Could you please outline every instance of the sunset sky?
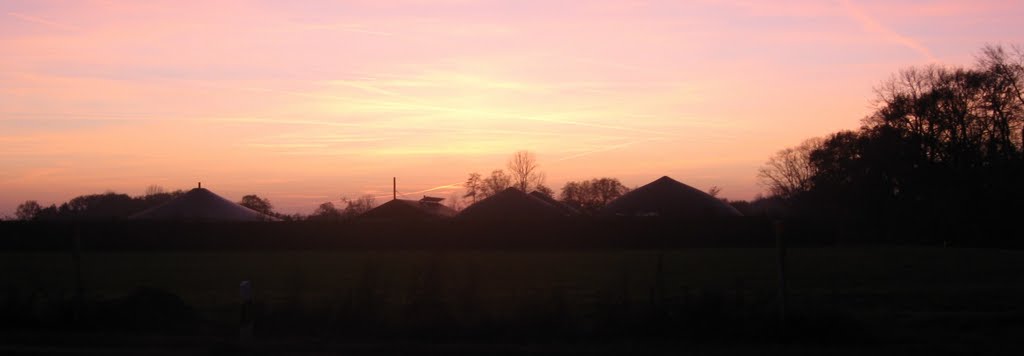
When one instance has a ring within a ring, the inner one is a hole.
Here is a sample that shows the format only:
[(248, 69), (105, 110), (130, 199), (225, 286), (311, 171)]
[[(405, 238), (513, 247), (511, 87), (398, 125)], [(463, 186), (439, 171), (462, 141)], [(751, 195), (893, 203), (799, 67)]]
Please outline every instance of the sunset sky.
[(278, 211), (309, 213), (320, 203), (368, 194), (390, 196), (392, 176), (398, 176), (398, 190), (413, 199), (425, 193), (448, 197), (469, 172), (501, 168), (516, 150), (532, 150), (555, 190), (567, 181), (609, 176), (636, 187), (666, 174), (702, 190), (719, 185), (728, 199), (749, 199), (764, 190), (756, 184), (756, 169), (776, 151), (809, 138), (856, 127), (870, 109), (873, 87), (901, 68), (932, 63), (951, 65), (969, 64), (984, 44), (1024, 45), (1024, 6), (1018, 1), (620, 1), (477, 1), (463, 0), (267, 1), (0, 1), (0, 216), (13, 214), (16, 205), (28, 199), (58, 204), (78, 195), (113, 191), (139, 196), (149, 184), (185, 190), (199, 182), (232, 201), (252, 192), (270, 199)]

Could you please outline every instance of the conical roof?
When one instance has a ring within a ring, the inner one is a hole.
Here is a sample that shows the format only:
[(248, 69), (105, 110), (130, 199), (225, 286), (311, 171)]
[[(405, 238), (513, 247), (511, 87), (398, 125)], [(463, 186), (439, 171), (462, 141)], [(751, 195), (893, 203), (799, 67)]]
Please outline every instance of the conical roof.
[(601, 212), (605, 215), (630, 216), (656, 216), (679, 217), (714, 217), (743, 216), (740, 212), (728, 204), (704, 192), (675, 180), (667, 176), (663, 176), (655, 181), (631, 191), (608, 204)]
[(133, 215), (131, 219), (150, 220), (213, 221), (273, 221), (277, 219), (234, 203), (204, 188), (195, 188), (168, 202)]
[(457, 217), (469, 219), (494, 220), (539, 219), (557, 218), (565, 215), (561, 210), (540, 199), (525, 193), (515, 188), (507, 188), (507, 189), (473, 204), (463, 210)]
[(395, 199), (385, 203), (362, 214), (359, 218), (374, 219), (425, 219), (448, 218), (455, 216), (457, 212), (449, 207), (436, 202), (421, 200), (415, 200)]

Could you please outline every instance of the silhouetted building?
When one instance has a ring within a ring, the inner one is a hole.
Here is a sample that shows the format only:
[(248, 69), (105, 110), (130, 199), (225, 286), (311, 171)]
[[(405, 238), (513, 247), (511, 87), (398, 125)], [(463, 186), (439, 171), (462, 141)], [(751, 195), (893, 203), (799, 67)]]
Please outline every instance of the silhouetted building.
[(503, 191), (475, 203), (464, 209), (458, 216), (461, 219), (496, 220), (532, 219), (546, 219), (562, 217), (566, 215), (558, 208), (536, 197), (525, 193), (515, 188), (508, 188)]
[(230, 201), (204, 188), (195, 188), (178, 197), (158, 206), (145, 210), (130, 217), (131, 219), (150, 220), (210, 221), (274, 221), (278, 219), (250, 209)]
[(565, 204), (546, 194), (542, 193), (538, 191), (532, 191), (529, 195), (544, 201), (562, 211), (563, 215), (568, 216), (575, 216), (580, 214), (579, 210), (571, 206)]
[(631, 191), (608, 204), (602, 211), (602, 215), (623, 216), (657, 216), (690, 218), (713, 217), (742, 216), (740, 212), (728, 204), (702, 191), (677, 181), (667, 176), (663, 176), (655, 181)]
[(368, 211), (361, 215), (360, 218), (371, 219), (418, 220), (452, 218), (458, 213), (455, 210), (440, 203), (444, 198), (424, 196), (421, 200), (394, 199)]

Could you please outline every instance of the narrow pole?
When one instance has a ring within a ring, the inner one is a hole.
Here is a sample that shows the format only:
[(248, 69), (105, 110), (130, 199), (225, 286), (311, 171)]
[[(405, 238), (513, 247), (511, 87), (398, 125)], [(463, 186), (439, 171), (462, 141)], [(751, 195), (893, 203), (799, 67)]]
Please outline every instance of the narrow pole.
[(397, 188), (396, 177), (393, 177), (393, 200), (396, 200), (397, 198)]
[(776, 220), (773, 224), (777, 250), (778, 286), (779, 310), (779, 319), (784, 331), (786, 320), (787, 295), (786, 274), (786, 248), (784, 238), (784, 223), (780, 220)]

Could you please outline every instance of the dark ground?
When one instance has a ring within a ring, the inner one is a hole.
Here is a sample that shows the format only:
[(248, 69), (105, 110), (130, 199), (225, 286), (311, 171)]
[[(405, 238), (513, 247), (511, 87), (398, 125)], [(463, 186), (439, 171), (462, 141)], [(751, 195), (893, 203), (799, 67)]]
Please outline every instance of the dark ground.
[[(1, 312), (0, 349), (5, 353), (168, 353), (175, 354), (248, 353), (443, 354), (684, 353), (718, 355), (749, 354), (904, 354), (911, 353), (1020, 354), (1024, 332), (1024, 252), (1011, 250), (921, 247), (823, 247), (788, 249), (788, 307), (785, 325), (778, 321), (776, 250), (769, 248), (692, 248), (665, 250), (507, 251), (490, 250), (262, 251), (82, 251), (81, 259), (83, 299), (77, 303), (72, 253), (65, 251), (11, 251), (0, 253)], [(238, 344), (238, 282), (251, 279), (256, 288), (254, 341), (242, 350)]]

